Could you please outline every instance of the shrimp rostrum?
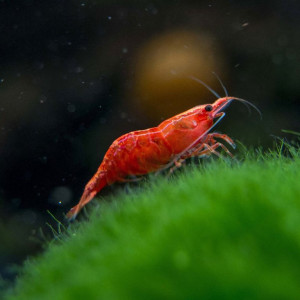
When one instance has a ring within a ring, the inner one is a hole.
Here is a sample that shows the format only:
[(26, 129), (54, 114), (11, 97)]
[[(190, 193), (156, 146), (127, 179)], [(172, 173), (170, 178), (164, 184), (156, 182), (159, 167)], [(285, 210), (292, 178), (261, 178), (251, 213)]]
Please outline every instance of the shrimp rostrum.
[(213, 90), (200, 80), (194, 77), (189, 77), (204, 85), (219, 98), (214, 103), (201, 105), (192, 108), (184, 112), (174, 116), (164, 121), (156, 127), (130, 132), (116, 139), (108, 149), (96, 173), (86, 185), (82, 196), (78, 204), (68, 212), (67, 217), (70, 220), (75, 219), (80, 210), (95, 197), (98, 192), (106, 186), (118, 182), (124, 182), (132, 180), (133, 176), (137, 177), (169, 168), (180, 166), (183, 161), (191, 157), (198, 156), (205, 156), (213, 154), (219, 155), (218, 149), (222, 148), (228, 155), (233, 156), (228, 149), (223, 143), (224, 141), (235, 149), (235, 144), (231, 138), (225, 134), (210, 132), (214, 127), (225, 115), (224, 109), (233, 101), (237, 101), (245, 103), (253, 107), (260, 112), (252, 103), (242, 99), (228, 96), (226, 91), (226, 97), (221, 98)]

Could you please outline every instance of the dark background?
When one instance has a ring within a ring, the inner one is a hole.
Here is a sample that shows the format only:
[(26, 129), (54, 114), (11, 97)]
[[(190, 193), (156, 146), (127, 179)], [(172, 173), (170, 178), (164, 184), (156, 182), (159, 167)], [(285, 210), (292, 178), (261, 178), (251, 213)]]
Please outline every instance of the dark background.
[(15, 276), (15, 265), (39, 251), (45, 241), (53, 235), (45, 223), (56, 224), (47, 211), (51, 211), (60, 221), (70, 207), (77, 203), (85, 184), (98, 168), (105, 152), (114, 139), (129, 131), (155, 126), (164, 119), (196, 105), (215, 101), (215, 97), (200, 85), (187, 79), (185, 75), (194, 75), (207, 83), (223, 97), (225, 93), (211, 71), (217, 72), (231, 95), (249, 100), (260, 108), (263, 114), (263, 120), (254, 112), (250, 115), (242, 105), (235, 103), (228, 109), (226, 117), (217, 129), (250, 146), (272, 147), (274, 136), (289, 137), (282, 129), (300, 131), (299, 112), (299, 31), (300, 10), (298, 1), (84, 1), (1, 1), (0, 2), (0, 275), (9, 280)]

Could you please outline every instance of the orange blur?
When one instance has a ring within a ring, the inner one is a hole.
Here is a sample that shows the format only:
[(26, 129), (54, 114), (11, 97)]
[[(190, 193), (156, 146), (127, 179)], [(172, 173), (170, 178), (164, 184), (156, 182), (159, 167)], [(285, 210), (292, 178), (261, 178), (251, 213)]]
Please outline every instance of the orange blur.
[(208, 85), (218, 89), (214, 76), (210, 76), (213, 71), (222, 74), (222, 78), (226, 77), (225, 66), (224, 60), (221, 52), (212, 35), (184, 30), (178, 30), (171, 32), (162, 34), (154, 37), (148, 42), (138, 51), (136, 59), (134, 88), (133, 93), (129, 95), (128, 100), (132, 102), (149, 116), (155, 119), (163, 117), (168, 117), (188, 108), (205, 102), (209, 94), (205, 88), (187, 78), (188, 75), (193, 75), (199, 78), (204, 78)]

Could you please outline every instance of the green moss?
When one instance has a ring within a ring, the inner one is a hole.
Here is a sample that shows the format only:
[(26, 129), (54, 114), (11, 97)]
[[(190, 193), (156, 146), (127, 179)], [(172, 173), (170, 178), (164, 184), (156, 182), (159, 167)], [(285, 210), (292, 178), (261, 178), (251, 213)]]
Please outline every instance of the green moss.
[(120, 193), (110, 202), (103, 202), (92, 210), (89, 221), (73, 225), (69, 232), (69, 236), (58, 244), (53, 243), (41, 257), (26, 264), (14, 290), (8, 295), (7, 299), (188, 299), (297, 299), (300, 294), (300, 154), (295, 150), (292, 158), (287, 158), (272, 154), (268, 156), (250, 157), (243, 162), (231, 165), (227, 162), (217, 161), (201, 166), (187, 167), (186, 170), (168, 180), (162, 177), (150, 180), (140, 190), (135, 188), (128, 194)]

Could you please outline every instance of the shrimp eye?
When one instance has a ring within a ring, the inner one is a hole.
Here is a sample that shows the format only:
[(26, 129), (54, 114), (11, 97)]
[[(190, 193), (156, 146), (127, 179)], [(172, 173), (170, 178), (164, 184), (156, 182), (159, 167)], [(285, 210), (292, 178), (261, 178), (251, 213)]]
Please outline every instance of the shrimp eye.
[(213, 106), (211, 105), (206, 105), (205, 108), (206, 111), (212, 111), (213, 110)]

